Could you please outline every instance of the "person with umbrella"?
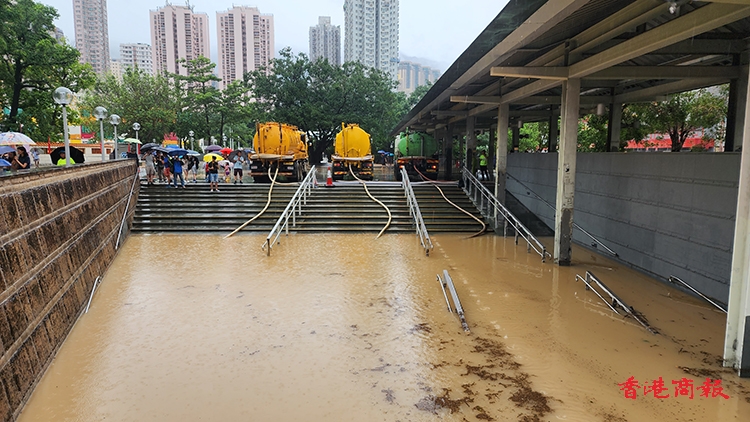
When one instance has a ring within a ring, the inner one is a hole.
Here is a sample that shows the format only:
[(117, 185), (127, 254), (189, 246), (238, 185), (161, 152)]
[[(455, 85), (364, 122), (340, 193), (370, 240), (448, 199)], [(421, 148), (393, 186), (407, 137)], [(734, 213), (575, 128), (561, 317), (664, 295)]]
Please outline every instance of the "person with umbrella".
[(241, 185), (242, 184), (243, 170), (243, 164), (245, 160), (241, 152), (237, 152), (233, 158), (233, 166), (234, 184), (237, 184), (238, 180)]
[(147, 179), (147, 185), (154, 185), (154, 177), (156, 174), (156, 169), (154, 163), (154, 154), (149, 150), (143, 154), (143, 158), (145, 162), (145, 167)]
[(183, 164), (181, 156), (174, 155), (171, 160), (171, 165), (173, 172), (174, 187), (177, 188), (177, 182), (178, 178), (180, 179), (182, 188), (185, 189), (185, 181), (183, 175)]
[(198, 164), (198, 160), (196, 156), (192, 155), (188, 155), (188, 180), (190, 177), (190, 172), (193, 175), (192, 180), (193, 183), (197, 183)]
[(208, 169), (211, 192), (219, 192), (218, 185), (218, 176), (219, 164), (216, 160), (216, 156), (213, 155), (210, 162), (208, 162)]
[(11, 163), (12, 167), (17, 170), (26, 170), (30, 169), (31, 163), (30, 158), (26, 151), (26, 149), (22, 146), (17, 146), (17, 154), (14, 159)]
[(58, 166), (65, 166), (68, 163), (73, 164), (73, 163), (70, 159), (66, 160), (66, 156), (64, 151), (59, 153), (60, 157), (57, 161), (56, 164)]

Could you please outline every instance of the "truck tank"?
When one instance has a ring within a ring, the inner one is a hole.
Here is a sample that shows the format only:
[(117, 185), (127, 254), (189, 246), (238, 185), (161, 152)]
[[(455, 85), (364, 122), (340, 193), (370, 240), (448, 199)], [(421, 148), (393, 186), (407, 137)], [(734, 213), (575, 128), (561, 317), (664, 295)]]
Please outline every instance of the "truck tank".
[(394, 172), (397, 180), (401, 180), (400, 168), (405, 168), (410, 176), (416, 180), (421, 180), (420, 174), (430, 179), (437, 179), (439, 166), (438, 151), (438, 145), (434, 138), (428, 134), (423, 132), (416, 132), (406, 133), (402, 132), (397, 137), (395, 141), (395, 159)]
[(308, 157), (308, 147), (305, 133), (298, 130), (297, 126), (274, 122), (256, 123), (256, 132), (253, 138), (253, 151), (249, 156), (251, 161), (250, 168), (250, 174), (256, 182), (269, 182), (269, 168), (273, 176), (278, 166), (278, 175), (283, 176), (288, 180), (297, 181), (302, 180), (309, 170)]
[(371, 149), (371, 138), (369, 134), (354, 123), (346, 124), (342, 123), (342, 130), (336, 135), (334, 155), (331, 156), (333, 178), (337, 180), (343, 179), (349, 172), (350, 166), (352, 171), (357, 177), (367, 180), (372, 180), (373, 176), (373, 163), (374, 159)]

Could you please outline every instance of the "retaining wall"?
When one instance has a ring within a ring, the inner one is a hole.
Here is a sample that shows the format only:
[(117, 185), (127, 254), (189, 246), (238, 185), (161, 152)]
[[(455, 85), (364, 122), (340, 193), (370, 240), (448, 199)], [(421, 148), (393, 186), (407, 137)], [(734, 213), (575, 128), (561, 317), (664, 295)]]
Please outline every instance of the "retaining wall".
[[(15, 419), (86, 304), (95, 279), (106, 271), (116, 253), (115, 244), (136, 173), (135, 160), (120, 161), (53, 169), (0, 178), (0, 311), (0, 419), (7, 421)], [(137, 183), (129, 209), (129, 219), (123, 230), (121, 244), (127, 234), (134, 210), (139, 187)]]
[[(677, 276), (701, 291), (726, 303), (728, 297), (740, 162), (740, 155), (735, 153), (579, 153), (577, 157), (576, 188), (574, 207), (574, 221), (619, 254), (620, 260), (657, 278), (666, 279), (671, 275)], [(509, 176), (506, 188), (548, 225), (554, 229), (554, 211), (528, 191), (534, 191), (554, 206), (557, 171), (557, 154), (521, 154), (509, 154), (508, 173), (522, 182), (528, 189)], [(590, 246), (592, 241), (578, 230), (574, 230), (574, 242)]]

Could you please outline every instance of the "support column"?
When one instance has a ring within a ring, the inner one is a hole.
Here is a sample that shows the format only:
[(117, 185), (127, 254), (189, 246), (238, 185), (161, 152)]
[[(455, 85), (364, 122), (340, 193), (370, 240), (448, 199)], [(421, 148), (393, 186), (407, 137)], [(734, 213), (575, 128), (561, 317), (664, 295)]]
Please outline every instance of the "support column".
[[(732, 261), (724, 351), (724, 366), (730, 366), (736, 369), (741, 377), (750, 377), (750, 148), (742, 148), (740, 174)], [(750, 145), (750, 108), (745, 107), (743, 118), (743, 143)], [(745, 79), (745, 104), (750, 100), (750, 84)]]
[(555, 106), (550, 106), (551, 115), (549, 119), (548, 148), (548, 153), (552, 153), (556, 152), (558, 141), (558, 133), (559, 129), (558, 124), (558, 117), (555, 111)]
[(608, 143), (607, 152), (618, 152), (619, 150), (622, 122), (623, 104), (619, 103), (615, 103), (610, 106), (608, 129)]
[(444, 144), (446, 165), (445, 167), (444, 180), (452, 180), (452, 171), (454, 166), (453, 157), (453, 125), (448, 125), (445, 129), (445, 140)]
[(519, 152), (520, 138), (520, 129), (519, 129), (517, 121), (515, 121), (511, 129), (512, 131), (512, 152), (517, 153), (515, 152)]
[(448, 164), (446, 157), (446, 153), (448, 146), (448, 141), (446, 138), (446, 128), (442, 128), (440, 129), (436, 129), (434, 135), (435, 141), (438, 143), (439, 149), (438, 179), (442, 178), (445, 173), (445, 168)]
[(573, 228), (574, 195), (575, 191), (576, 157), (579, 111), (580, 103), (580, 79), (570, 79), (563, 82), (562, 127), (561, 142), (558, 155), (558, 169), (556, 203), (555, 222), (554, 259), (557, 264), (563, 266), (571, 265), (571, 248)]
[(509, 104), (502, 104), (498, 107), (497, 130), (497, 144), (495, 152), (496, 159), (495, 174), (495, 184), (494, 193), (496, 197), (501, 203), (505, 204), (506, 179), (507, 167), (508, 141), (509, 109)]
[(491, 125), (489, 129), (489, 138), (487, 152), (488, 166), (490, 174), (494, 176), (496, 164), (496, 142), (497, 134), (496, 129), (497, 125)]
[(476, 174), (476, 169), (474, 164), (474, 159), (476, 155), (476, 149), (477, 141), (475, 133), (476, 116), (469, 116), (466, 120), (466, 147), (464, 153), (464, 166), (471, 170), (472, 174)]
[(747, 65), (741, 67), (741, 72), (739, 78), (730, 82), (728, 110), (727, 117), (727, 126), (724, 150), (726, 152), (733, 152), (738, 150), (743, 144), (744, 132), (744, 126), (742, 119), (745, 115), (747, 107), (748, 101), (745, 94), (748, 88), (748, 75), (750, 75), (750, 71)]

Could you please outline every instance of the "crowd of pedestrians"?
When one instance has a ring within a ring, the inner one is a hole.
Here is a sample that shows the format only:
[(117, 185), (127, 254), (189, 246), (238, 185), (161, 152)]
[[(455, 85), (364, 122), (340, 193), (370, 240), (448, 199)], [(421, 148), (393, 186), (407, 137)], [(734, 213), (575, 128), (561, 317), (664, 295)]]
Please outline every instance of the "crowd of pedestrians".
[(187, 183), (198, 183), (199, 168), (203, 167), (205, 179), (209, 184), (211, 192), (219, 192), (220, 175), (224, 174), (221, 181), (225, 183), (243, 184), (243, 167), (248, 161), (240, 154), (236, 154), (230, 163), (226, 155), (223, 160), (218, 161), (215, 154), (201, 167), (199, 157), (193, 155), (183, 156), (172, 156), (161, 151), (147, 151), (142, 157), (145, 164), (145, 172), (148, 185), (162, 184), (170, 188), (185, 188)]
[(9, 151), (0, 153), (0, 166), (0, 171), (4, 172), (9, 171), (11, 172), (29, 170), (39, 167), (39, 153), (34, 149), (27, 150), (28, 147), (18, 145), (17, 147), (3, 146), (3, 149), (8, 149)]

